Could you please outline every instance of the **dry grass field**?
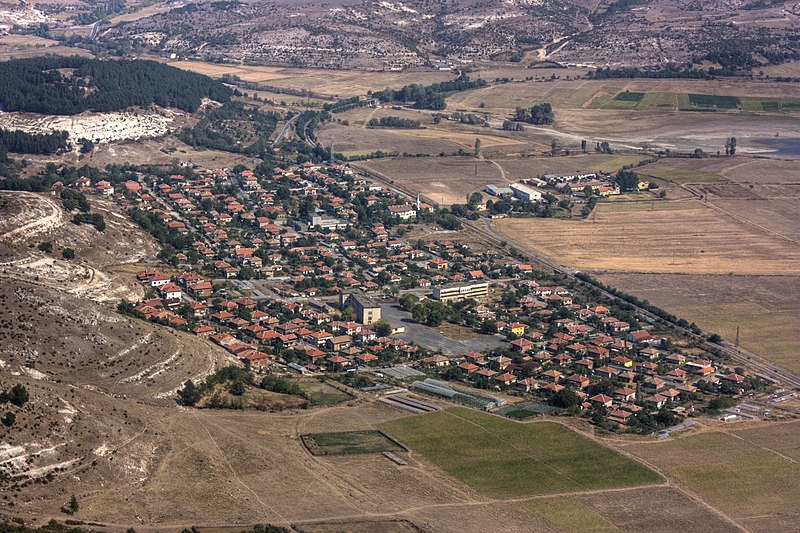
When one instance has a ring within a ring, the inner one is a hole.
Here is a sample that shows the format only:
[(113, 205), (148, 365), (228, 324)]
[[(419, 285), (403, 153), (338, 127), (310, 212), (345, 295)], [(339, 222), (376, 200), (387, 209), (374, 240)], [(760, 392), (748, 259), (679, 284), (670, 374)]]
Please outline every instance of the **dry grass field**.
[(679, 316), (695, 322), (706, 331), (717, 333), (732, 342), (739, 326), (741, 346), (791, 370), (800, 373), (800, 284), (800, 278), (790, 276), (710, 275), (605, 272), (597, 275), (604, 282), (646, 299)]
[(582, 270), (665, 273), (789, 275), (800, 275), (800, 249), (786, 246), (784, 241), (771, 235), (758, 233), (719, 212), (696, 201), (686, 200), (680, 208), (661, 209), (661, 204), (644, 203), (640, 209), (623, 211), (613, 210), (606, 211), (603, 203), (599, 204), (596, 215), (587, 220), (521, 219), (512, 218), (493, 221), (493, 226), (513, 241), (531, 246), (563, 263)]
[(664, 470), (682, 484), (721, 511), (753, 531), (791, 531), (800, 516), (800, 506), (796, 497), (800, 489), (800, 467), (797, 462), (772, 448), (770, 443), (755, 444), (740, 435), (734, 435), (716, 431), (711, 431), (661, 442), (641, 443), (625, 446), (625, 450)]
[(698, 532), (717, 532), (721, 533), (730, 531), (731, 525), (679, 491), (669, 487), (640, 488), (634, 491), (608, 492), (589, 495), (580, 495), (536, 500), (527, 504), (532, 510), (561, 532), (567, 533), (596, 532), (647, 531), (670, 533), (675, 531)]
[(308, 69), (231, 64), (221, 64), (187, 61), (174, 61), (170, 65), (215, 77), (221, 77), (224, 73), (238, 76), (243, 80), (273, 86), (307, 90), (337, 97), (346, 97), (365, 94), (369, 91), (377, 91), (387, 88), (398, 88), (411, 83), (429, 84), (453, 79), (454, 75), (450, 72), (428, 71), (378, 72), (373, 71)]
[(365, 169), (417, 191), (436, 203), (447, 205), (454, 203), (464, 203), (469, 193), (483, 189), (486, 185), (507, 183), (512, 180), (504, 179), (499, 167), (488, 161), (466, 157), (452, 158), (402, 158), (374, 160), (354, 165)]

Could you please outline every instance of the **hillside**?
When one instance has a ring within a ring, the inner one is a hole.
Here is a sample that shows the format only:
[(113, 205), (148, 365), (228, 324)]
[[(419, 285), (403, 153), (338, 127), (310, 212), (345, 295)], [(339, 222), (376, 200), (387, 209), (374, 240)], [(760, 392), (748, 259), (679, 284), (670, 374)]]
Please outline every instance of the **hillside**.
[(44, 57), (15, 60), (0, 63), (0, 110), (7, 112), (18, 111), (54, 115), (73, 115), (89, 110), (97, 112), (121, 111), (134, 106), (146, 107), (152, 104), (192, 112), (198, 109), (204, 97), (223, 103), (230, 98), (231, 91), (219, 82), (202, 75), (183, 71), (154, 61), (104, 61), (74, 57)]
[(696, 2), (683, 0), (604, 0), (598, 4), (577, 0), (558, 2), (554, 0), (466, 0), (389, 2), (372, 0), (332, 3), (254, 0), (223, 2), (198, 2), (106, 29), (100, 36), (100, 44), (116, 49), (144, 49), (177, 54), (188, 58), (335, 68), (395, 69), (426, 65), (435, 60), (470, 63), (474, 61), (508, 61), (532, 64), (544, 60), (587, 66), (655, 66), (670, 62), (749, 70), (767, 64), (778, 64), (799, 58), (797, 14), (777, 2), (731, 1)]

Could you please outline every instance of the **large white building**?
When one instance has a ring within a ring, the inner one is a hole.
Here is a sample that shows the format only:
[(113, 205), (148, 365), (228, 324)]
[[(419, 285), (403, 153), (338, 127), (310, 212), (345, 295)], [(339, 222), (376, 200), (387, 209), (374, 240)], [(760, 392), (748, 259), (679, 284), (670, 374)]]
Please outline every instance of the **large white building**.
[(541, 192), (526, 185), (519, 183), (512, 183), (509, 187), (512, 191), (514, 197), (527, 201), (541, 201), (543, 196)]

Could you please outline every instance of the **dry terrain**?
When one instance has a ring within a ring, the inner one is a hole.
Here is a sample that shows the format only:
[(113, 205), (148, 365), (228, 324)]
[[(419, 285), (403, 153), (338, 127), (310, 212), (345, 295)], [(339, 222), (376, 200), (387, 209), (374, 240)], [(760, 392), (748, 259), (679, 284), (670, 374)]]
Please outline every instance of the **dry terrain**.
[[(101, 302), (117, 302), (122, 299), (136, 300), (143, 296), (143, 291), (132, 276), (136, 264), (150, 260), (159, 252), (151, 238), (137, 227), (113, 203), (96, 198), (92, 199), (93, 211), (103, 215), (106, 222), (106, 230), (100, 233), (91, 225), (75, 225), (71, 223), (72, 214), (66, 212), (57, 198), (42, 194), (10, 191), (0, 193), (0, 209), (5, 215), (0, 226), (0, 279), (32, 282), (65, 291), (73, 295)], [(60, 256), (63, 248), (73, 248), (77, 254), (75, 260), (65, 260)], [(36, 246), (49, 241), (53, 246), (52, 253), (43, 253)]]
[[(789, 445), (792, 450), (797, 432), (797, 421), (760, 426), (750, 431), (740, 431), (734, 426), (687, 435), (665, 441), (624, 445), (623, 449), (630, 452), (674, 477), (676, 481), (728, 516), (739, 526), (755, 532), (790, 531), (794, 529), (800, 516), (800, 507), (794, 495), (800, 490), (798, 483), (800, 468), (796, 460), (782, 451)], [(767, 442), (762, 435), (763, 431), (774, 438)]]
[(399, 88), (407, 84), (416, 83), (428, 84), (453, 79), (453, 74), (449, 72), (425, 71), (379, 72), (371, 72), (340, 70), (308, 69), (232, 64), (222, 64), (193, 61), (176, 61), (168, 63), (176, 67), (194, 71), (213, 77), (220, 77), (226, 74), (234, 75), (245, 81), (258, 83), (265, 86), (284, 87), (314, 92), (339, 98), (361, 95), (365, 95), (368, 91), (377, 91), (387, 88)]
[(788, 246), (781, 238), (754, 231), (722, 213), (697, 201), (687, 200), (678, 205), (645, 202), (630, 210), (605, 209), (605, 204), (599, 205), (596, 215), (584, 220), (528, 219), (509, 218), (492, 222), (494, 227), (509, 238), (531, 246), (564, 263), (581, 270), (668, 273), (776, 275), (800, 275), (800, 249)]

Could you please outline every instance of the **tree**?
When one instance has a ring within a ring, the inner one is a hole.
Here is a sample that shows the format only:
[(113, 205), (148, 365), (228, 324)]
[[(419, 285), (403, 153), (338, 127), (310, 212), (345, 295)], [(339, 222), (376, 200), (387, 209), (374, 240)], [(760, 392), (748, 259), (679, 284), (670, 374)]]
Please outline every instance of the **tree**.
[(64, 259), (71, 260), (75, 258), (75, 250), (71, 248), (64, 248), (62, 251), (62, 256)]
[(237, 380), (232, 383), (229, 389), (230, 393), (236, 396), (242, 396), (245, 392), (245, 388), (244, 384), (241, 380)]
[(4, 399), (9, 402), (16, 406), (20, 407), (29, 401), (29, 394), (25, 386), (21, 384), (16, 384), (8, 392), (4, 392), (3, 395)]
[(196, 386), (191, 380), (187, 380), (184, 385), (184, 388), (178, 390), (179, 403), (186, 406), (193, 406), (200, 400), (201, 396), (200, 392)]
[(473, 192), (468, 198), (468, 204), (473, 210), (476, 206), (480, 204), (483, 198), (482, 194), (479, 192)]
[(49, 242), (43, 242), (38, 245), (38, 249), (44, 253), (48, 253), (52, 252), (53, 247), (52, 243), (48, 241)]
[(580, 404), (580, 397), (573, 391), (569, 389), (562, 389), (552, 395), (548, 401), (552, 405), (556, 407), (567, 408), (576, 406)]
[(16, 421), (16, 416), (13, 412), (9, 411), (4, 416), (0, 421), (4, 426), (9, 427), (13, 426)]
[(737, 143), (736, 137), (731, 137), (726, 140), (725, 147), (726, 155), (731, 156), (735, 155)]
[(474, 146), (474, 157), (479, 157), (481, 153), (481, 143), (480, 138), (476, 138)]
[(552, 139), (551, 142), (551, 155), (553, 156), (557, 155), (558, 151), (558, 144), (556, 139)]
[(402, 308), (407, 311), (412, 311), (412, 310), (419, 300), (419, 298), (412, 294), (405, 294), (399, 298), (399, 302)]
[(587, 140), (582, 140), (581, 143), (581, 149), (583, 153), (586, 153), (587, 149)]
[(390, 335), (392, 331), (391, 325), (387, 321), (381, 320), (372, 325), (377, 334), (382, 337), (385, 337)]
[(583, 190), (584, 194), (587, 198), (592, 197), (594, 193), (594, 189), (591, 185), (586, 185)]
[(69, 509), (71, 514), (74, 514), (78, 512), (79, 508), (79, 506), (78, 501), (75, 495), (73, 494), (70, 499), (68, 506)]

